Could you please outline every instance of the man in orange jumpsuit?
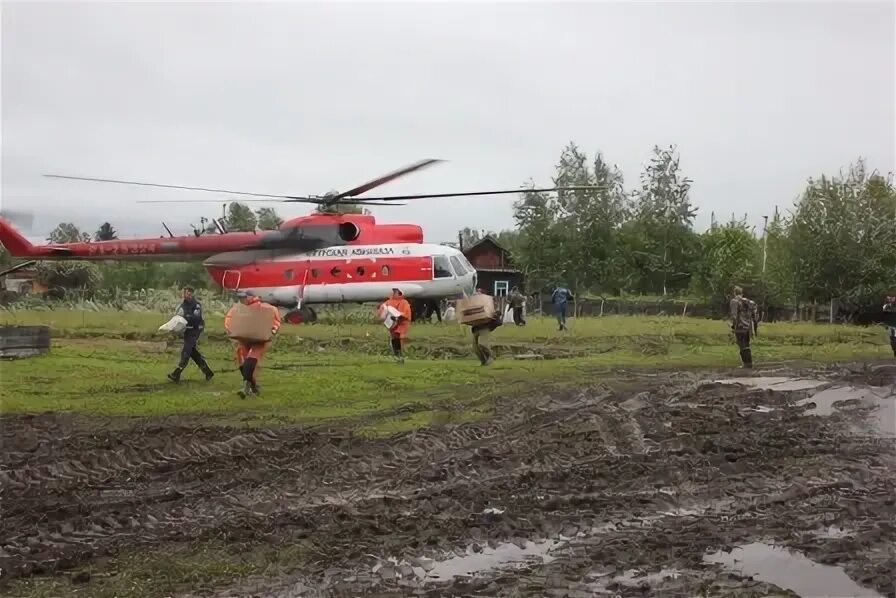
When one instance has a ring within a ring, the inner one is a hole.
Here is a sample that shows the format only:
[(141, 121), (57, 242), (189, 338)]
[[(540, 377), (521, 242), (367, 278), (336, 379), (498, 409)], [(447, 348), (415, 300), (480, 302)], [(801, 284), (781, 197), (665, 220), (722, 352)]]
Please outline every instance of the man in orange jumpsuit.
[[(249, 395), (257, 395), (261, 392), (257, 383), (258, 365), (272, 341), (261, 343), (238, 343), (236, 359), (244, 381), (244, 387), (238, 394), (244, 398)], [(271, 311), (273, 316), (272, 334), (276, 334), (281, 324), (279, 310), (272, 305), (264, 303), (250, 291), (243, 291), (237, 294), (243, 304), (255, 309), (266, 309)], [(225, 329), (229, 334), (232, 315), (236, 305), (226, 313), (224, 324)]]
[(384, 302), (383, 307), (392, 307), (398, 311), (400, 315), (389, 330), (390, 334), (391, 347), (396, 358), (399, 363), (404, 363), (404, 357), (402, 351), (403, 344), (406, 340), (412, 317), (411, 307), (408, 301), (404, 298), (403, 294), (399, 289), (394, 288), (392, 297)]

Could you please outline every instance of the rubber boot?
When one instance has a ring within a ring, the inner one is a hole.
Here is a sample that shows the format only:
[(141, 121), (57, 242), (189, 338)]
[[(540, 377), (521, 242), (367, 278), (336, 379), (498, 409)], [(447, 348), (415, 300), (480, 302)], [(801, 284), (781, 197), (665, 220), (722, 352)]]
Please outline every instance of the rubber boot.
[(183, 370), (182, 366), (177, 368), (167, 375), (168, 379), (173, 382), (177, 383), (180, 381), (180, 377)]
[(252, 394), (252, 385), (250, 381), (246, 380), (242, 389), (237, 392), (239, 396), (244, 399)]
[(753, 366), (752, 361), (751, 349), (744, 349), (740, 351), (744, 369), (752, 369)]
[(210, 381), (214, 376), (214, 372), (210, 368), (206, 362), (201, 366), (201, 370), (205, 377), (206, 381)]

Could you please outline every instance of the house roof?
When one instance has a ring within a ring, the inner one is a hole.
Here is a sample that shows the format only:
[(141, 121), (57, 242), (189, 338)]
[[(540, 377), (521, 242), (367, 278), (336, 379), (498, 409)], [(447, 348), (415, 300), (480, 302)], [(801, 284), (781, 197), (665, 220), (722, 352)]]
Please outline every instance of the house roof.
[(464, 249), (464, 253), (471, 251), (475, 248), (488, 242), (492, 244), (500, 250), (506, 253), (510, 253), (508, 249), (503, 246), (491, 235), (486, 235), (468, 248)]

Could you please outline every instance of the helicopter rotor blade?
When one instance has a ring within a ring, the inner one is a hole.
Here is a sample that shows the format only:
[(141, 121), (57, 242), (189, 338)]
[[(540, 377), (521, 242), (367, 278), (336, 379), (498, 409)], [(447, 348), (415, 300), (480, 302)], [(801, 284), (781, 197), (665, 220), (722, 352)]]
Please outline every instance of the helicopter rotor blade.
[(534, 189), (524, 188), (510, 190), (484, 191), (449, 193), (408, 195), (375, 197), (365, 198), (354, 198), (352, 203), (363, 203), (369, 200), (387, 202), (419, 199), (476, 196), (496, 195), (505, 194), (535, 193), (559, 191), (592, 190), (602, 189), (602, 186), (575, 186), (571, 187), (537, 188)]
[[(290, 199), (255, 199), (241, 200), (245, 203), (253, 202), (266, 203), (306, 203), (316, 205), (348, 205), (355, 204), (388, 206), (403, 205), (408, 205), (404, 203), (386, 202), (362, 202), (358, 200), (329, 202), (311, 198), (292, 198)], [(221, 200), (139, 200), (134, 203), (148, 204), (179, 203), (214, 203), (219, 204)]]
[(341, 199), (349, 197), (354, 197), (384, 184), (391, 181), (411, 173), (444, 161), (439, 159), (425, 159), (389, 173), (349, 190), (327, 198), (331, 202), (336, 202)]
[(74, 180), (109, 183), (122, 184), (163, 188), (209, 192), (279, 199), (290, 199), (294, 201), (300, 201), (308, 198), (293, 196), (268, 194), (249, 192), (231, 190), (195, 187), (152, 183), (132, 181), (117, 180), (49, 174), (45, 174), (44, 177)]

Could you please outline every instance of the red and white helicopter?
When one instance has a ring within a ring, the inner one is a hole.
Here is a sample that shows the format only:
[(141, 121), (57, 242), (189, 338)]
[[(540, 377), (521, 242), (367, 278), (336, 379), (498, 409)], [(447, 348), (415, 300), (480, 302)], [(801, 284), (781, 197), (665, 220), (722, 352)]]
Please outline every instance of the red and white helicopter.
[(43, 245), (33, 245), (7, 220), (0, 216), (0, 241), (12, 256), (30, 260), (0, 274), (23, 268), (37, 260), (81, 260), (192, 261), (200, 259), (214, 281), (225, 290), (251, 290), (263, 300), (286, 311), (284, 320), (295, 323), (316, 319), (311, 304), (382, 301), (396, 286), (411, 300), (436, 300), (473, 294), (476, 284), (476, 272), (460, 250), (445, 245), (424, 243), (422, 227), (411, 224), (377, 224), (372, 215), (332, 213), (333, 208), (342, 204), (400, 206), (406, 200), (582, 189), (589, 187), (568, 187), (371, 197), (356, 197), (394, 179), (441, 161), (428, 158), (341, 193), (332, 193), (322, 196), (291, 196), (59, 175), (44, 175), (55, 178), (191, 190), (252, 197), (246, 201), (276, 201), (322, 205), (322, 212), (285, 221), (277, 231), (227, 232), (222, 221), (214, 221), (220, 234), (166, 237)]

